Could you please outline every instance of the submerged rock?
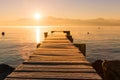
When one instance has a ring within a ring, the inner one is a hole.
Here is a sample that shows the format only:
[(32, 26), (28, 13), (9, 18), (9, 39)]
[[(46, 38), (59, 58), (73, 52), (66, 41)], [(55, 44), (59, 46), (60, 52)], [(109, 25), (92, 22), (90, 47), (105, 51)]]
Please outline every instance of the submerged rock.
[(0, 64), (0, 80), (4, 80), (5, 77), (12, 72), (13, 72), (14, 68), (9, 66), (9, 65), (4, 64)]
[(5, 32), (0, 33), (2, 34), (3, 37), (5, 34)]
[(104, 75), (103, 74), (102, 62), (104, 61), (100, 60), (96, 60), (96, 61), (92, 63), (93, 68), (94, 68), (99, 75), (103, 78)]
[(106, 61), (101, 60), (97, 60), (93, 63), (92, 64), (93, 67), (99, 75), (104, 79), (102, 80), (120, 80), (120, 61), (118, 60), (108, 61), (104, 60)]

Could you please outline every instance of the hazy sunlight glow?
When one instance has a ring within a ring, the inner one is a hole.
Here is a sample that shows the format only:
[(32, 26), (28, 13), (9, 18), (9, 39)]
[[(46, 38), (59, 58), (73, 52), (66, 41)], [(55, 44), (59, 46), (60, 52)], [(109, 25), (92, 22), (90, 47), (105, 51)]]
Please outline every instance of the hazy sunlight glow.
[(35, 15), (35, 19), (39, 20), (41, 18), (41, 14), (37, 13)]

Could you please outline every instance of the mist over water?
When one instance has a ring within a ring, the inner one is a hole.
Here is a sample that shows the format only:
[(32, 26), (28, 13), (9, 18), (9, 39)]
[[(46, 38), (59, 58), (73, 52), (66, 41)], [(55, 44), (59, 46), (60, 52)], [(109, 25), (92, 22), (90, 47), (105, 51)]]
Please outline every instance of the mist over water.
[(55, 30), (59, 31), (64, 30), (70, 30), (74, 40), (74, 43), (86, 43), (87, 48), (86, 52), (87, 56), (87, 59), (91, 62), (92, 62), (98, 59), (116, 60), (120, 60), (120, 26), (73, 26), (75, 27), (59, 26), (23, 26), (17, 27), (18, 26), (14, 27), (5, 27), (7, 28), (1, 27), (0, 29), (0, 33), (3, 32), (5, 32), (5, 36), (0, 35), (0, 63), (3, 63), (8, 64), (14, 67), (18, 66), (21, 63), (26, 59), (30, 58), (29, 57), (36, 48), (36, 46), (38, 42), (42, 42), (44, 40), (44, 36), (43, 33), (45, 32), (49, 32)]

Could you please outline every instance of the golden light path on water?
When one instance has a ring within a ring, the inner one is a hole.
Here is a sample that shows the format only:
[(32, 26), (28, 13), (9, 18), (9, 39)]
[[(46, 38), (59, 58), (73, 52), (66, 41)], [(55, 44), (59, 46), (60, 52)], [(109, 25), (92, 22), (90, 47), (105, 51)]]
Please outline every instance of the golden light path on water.
[(40, 33), (40, 27), (38, 25), (36, 28), (36, 42), (39, 43), (41, 42)]

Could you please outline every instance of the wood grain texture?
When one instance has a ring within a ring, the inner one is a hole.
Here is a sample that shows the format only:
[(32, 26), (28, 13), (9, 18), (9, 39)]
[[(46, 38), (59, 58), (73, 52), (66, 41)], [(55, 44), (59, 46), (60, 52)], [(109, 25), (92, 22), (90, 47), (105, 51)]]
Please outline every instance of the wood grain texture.
[(14, 72), (8, 76), (7, 77), (5, 80), (60, 80), (69, 79), (74, 80), (72, 79), (85, 80), (102, 80), (101, 78), (92, 67), (90, 63), (86, 59), (85, 57), (78, 48), (73, 45), (73, 43), (72, 43), (67, 39), (66, 34), (61, 31), (57, 32), (55, 32), (47, 37), (42, 43), (39, 48), (37, 48), (29, 58), (30, 59), (26, 60), (14, 70)]

